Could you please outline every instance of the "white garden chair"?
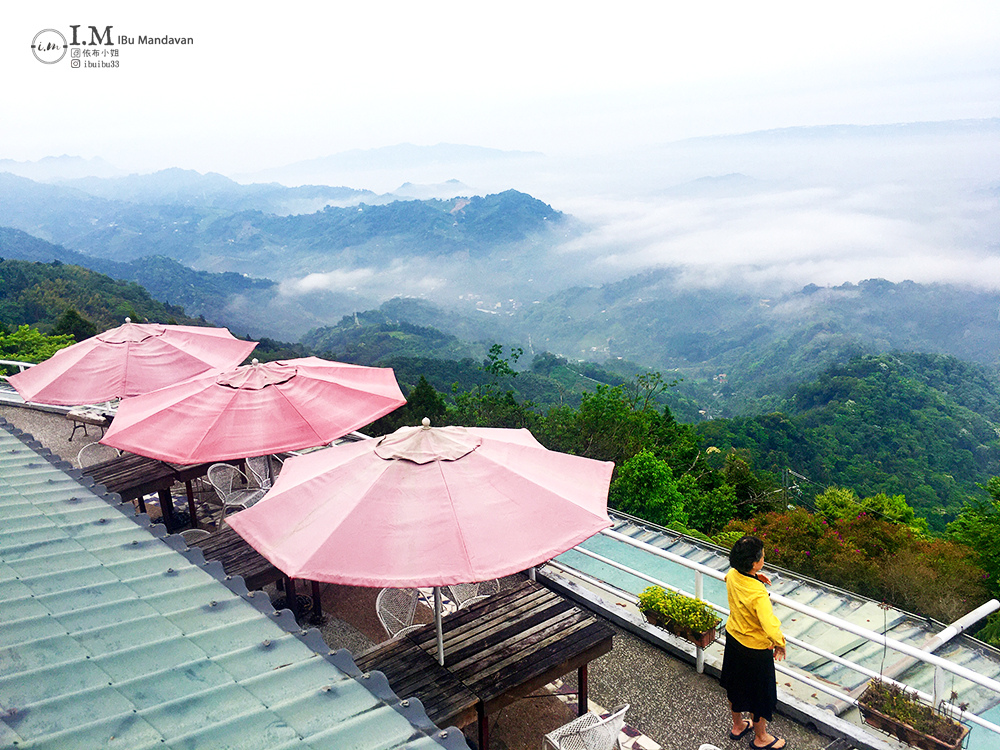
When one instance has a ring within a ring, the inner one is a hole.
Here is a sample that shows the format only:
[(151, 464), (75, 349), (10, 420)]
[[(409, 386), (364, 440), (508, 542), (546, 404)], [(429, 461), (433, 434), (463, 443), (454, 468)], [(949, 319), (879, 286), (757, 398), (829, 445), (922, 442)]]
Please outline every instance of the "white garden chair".
[(391, 588), (385, 588), (380, 591), (376, 600), (376, 610), (379, 620), (388, 634), (393, 639), (400, 637), (413, 630), (420, 628), (422, 624), (413, 623), (420, 592), (414, 588), (397, 589)]
[(603, 718), (592, 712), (583, 715), (544, 736), (542, 749), (549, 745), (556, 750), (611, 750), (615, 748), (621, 750), (620, 735), (625, 721), (624, 716), (630, 705), (625, 704), (616, 708), (607, 716)]
[(205, 498), (205, 502), (220, 509), (215, 523), (216, 529), (220, 529), (225, 517), (230, 510), (248, 508), (263, 498), (268, 490), (255, 487), (251, 485), (246, 475), (234, 466), (224, 463), (217, 463), (210, 466), (207, 472), (207, 478), (215, 490), (217, 497), (217, 502), (213, 502), (210, 496)]
[(483, 582), (454, 584), (445, 587), (449, 596), (459, 609), (463, 609), (472, 604), (487, 598), (499, 592), (499, 581), (495, 579)]
[(269, 489), (272, 485), (275, 478), (283, 462), (276, 456), (261, 455), (244, 459), (249, 473), (257, 483), (258, 486), (263, 489)]

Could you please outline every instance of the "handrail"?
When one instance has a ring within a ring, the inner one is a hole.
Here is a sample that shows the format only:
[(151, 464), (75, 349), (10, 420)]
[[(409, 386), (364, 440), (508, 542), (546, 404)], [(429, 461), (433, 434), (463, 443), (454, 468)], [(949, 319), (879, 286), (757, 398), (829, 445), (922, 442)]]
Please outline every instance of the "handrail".
[[(981, 675), (960, 665), (955, 664), (935, 655), (841, 619), (778, 594), (772, 592), (771, 599), (792, 609), (834, 626), (889, 647), (913, 657), (942, 668), (977, 684), (1000, 694), (1000, 682)], [(632, 545), (708, 575), (719, 580), (724, 580), (725, 575), (709, 567), (686, 559), (677, 555), (611, 530), (605, 530), (600, 533)], [(996, 602), (993, 610), (1000, 608), (1000, 602)]]
[(19, 372), (23, 372), (26, 369), (35, 366), (35, 363), (31, 363), (22, 361), (10, 360), (6, 360), (0, 359), (0, 365), (10, 366), (14, 366), (18, 367)]
[[(935, 692), (942, 681), (939, 677), (943, 669), (1000, 695), (1000, 683), (938, 656), (841, 619), (773, 592), (771, 598), (782, 605), (818, 620), (898, 651), (936, 667)], [(695, 574), (695, 598), (702, 599), (702, 577), (706, 574), (720, 581), (726, 577), (715, 569), (606, 528), (601, 534), (693, 570)], [(1000, 727), (971, 713), (967, 714), (948, 702), (883, 676), (886, 681), (902, 686), (934, 705), (940, 705), (969, 721), (1000, 735)], [(691, 595), (669, 584), (579, 546), (573, 550), (656, 585)], [(795, 638), (787, 638), (795, 645), (869, 677), (880, 677), (876, 673), (860, 665)], [(960, 632), (979, 619), (1000, 608), (1000, 602), (994, 599), (966, 615), (940, 634), (951, 636)], [(852, 705), (857, 705), (857, 699), (779, 664), (775, 664), (777, 670)], [(637, 601), (634, 596), (601, 581), (600, 586)], [(728, 616), (728, 609), (705, 600), (707, 605)], [(696, 655), (700, 672), (703, 657), (701, 648), (696, 648)], [(564, 570), (570, 567), (551, 560), (552, 565)], [(597, 579), (587, 575), (593, 584)]]

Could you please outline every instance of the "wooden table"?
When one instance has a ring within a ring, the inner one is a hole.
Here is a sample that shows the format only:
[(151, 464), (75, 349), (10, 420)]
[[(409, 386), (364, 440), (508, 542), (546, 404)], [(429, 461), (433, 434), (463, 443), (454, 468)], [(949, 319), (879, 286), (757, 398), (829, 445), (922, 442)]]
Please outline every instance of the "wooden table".
[(169, 531), (174, 528), (173, 505), (170, 489), (176, 478), (174, 469), (167, 463), (154, 459), (129, 453), (125, 453), (118, 457), (84, 468), (84, 473), (112, 492), (119, 494), (123, 501), (138, 500), (140, 511), (146, 512), (145, 504), (143, 499), (145, 495), (155, 491), (158, 495), (165, 525)]
[[(480, 748), (486, 750), (489, 744), (489, 715), (574, 669), (578, 672), (580, 715), (587, 712), (587, 664), (612, 649), (613, 631), (609, 626), (558, 594), (534, 582), (524, 581), (517, 586), (443, 618), (445, 666), (441, 668), (437, 661), (436, 631), (432, 624), (362, 654), (356, 661), (360, 668), (383, 671), (395, 691), (420, 698), (427, 710), (441, 717), (442, 721), (460, 726), (470, 721), (462, 698), (452, 705), (447, 699), (439, 710), (434, 704), (442, 699), (431, 689), (437, 679), (444, 679), (441, 670), (475, 696)], [(399, 640), (408, 640), (430, 659), (419, 660), (415, 654), (396, 645)]]
[[(258, 590), (271, 583), (281, 582), (285, 593), (285, 599), (296, 618), (305, 613), (299, 611), (297, 605), (295, 581), (284, 574), (230, 527), (224, 523), (221, 529), (202, 539), (192, 541), (191, 545), (201, 549), (206, 560), (215, 560), (221, 562), (227, 575), (242, 577), (248, 589)], [(322, 621), (322, 607), (318, 582), (312, 581), (313, 607), (311, 617), (313, 622), (317, 624)]]
[(144, 496), (155, 491), (159, 498), (164, 523), (168, 531), (173, 531), (176, 527), (173, 502), (170, 489), (174, 482), (183, 482), (186, 486), (189, 510), (192, 523), (196, 521), (193, 491), (191, 481), (195, 478), (205, 475), (210, 464), (184, 465), (172, 464), (132, 453), (124, 453), (119, 457), (83, 468), (83, 472), (110, 491), (119, 494), (124, 501), (137, 500), (141, 512), (146, 512)]
[(386, 675), (394, 692), (401, 697), (415, 696), (421, 700), (428, 718), (436, 725), (443, 728), (452, 725), (462, 727), (478, 719), (479, 698), (445, 667), (440, 665), (436, 659), (409, 639), (402, 637), (381, 644), (355, 657), (355, 664), (364, 672), (378, 670)]
[(224, 523), (222, 528), (209, 536), (191, 543), (201, 549), (206, 560), (216, 560), (221, 562), (226, 573), (231, 576), (241, 575), (249, 590), (261, 589), (266, 585), (283, 579), (285, 575), (230, 527)]

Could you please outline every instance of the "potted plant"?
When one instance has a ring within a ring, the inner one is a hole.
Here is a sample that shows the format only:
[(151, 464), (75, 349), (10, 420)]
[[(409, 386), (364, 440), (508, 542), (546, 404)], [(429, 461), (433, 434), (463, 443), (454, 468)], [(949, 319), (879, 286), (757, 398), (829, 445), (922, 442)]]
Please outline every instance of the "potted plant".
[(872, 679), (857, 702), (864, 722), (895, 737), (904, 743), (927, 750), (958, 750), (970, 728), (942, 714), (920, 700), (915, 692), (909, 692), (895, 684), (878, 679)]
[(688, 640), (701, 648), (707, 647), (716, 637), (716, 629), (721, 620), (708, 604), (703, 601), (672, 591), (667, 591), (658, 586), (650, 586), (639, 594), (639, 609), (650, 623)]

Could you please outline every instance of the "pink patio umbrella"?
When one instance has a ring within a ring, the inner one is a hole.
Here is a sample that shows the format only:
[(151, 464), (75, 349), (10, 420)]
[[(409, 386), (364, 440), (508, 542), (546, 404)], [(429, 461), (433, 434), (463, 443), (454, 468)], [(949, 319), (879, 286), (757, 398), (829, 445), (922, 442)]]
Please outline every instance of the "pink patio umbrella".
[[(373, 587), (435, 587), (435, 603), (440, 603), (439, 586), (488, 580), (531, 568), (567, 550), (610, 525), (606, 505), (613, 464), (547, 450), (525, 430), (448, 427), (431, 428), (425, 418), (423, 427), (405, 427), (386, 437), (337, 446), (288, 460), (270, 493), (256, 505), (227, 518), (228, 523), (269, 561), (291, 578)], [(442, 665), (440, 606), (435, 608)]]
[(209, 370), (236, 366), (246, 358), (258, 343), (236, 339), (226, 328), (131, 323), (128, 318), (124, 324), (61, 350), (47, 360), (9, 378), (11, 384), (26, 401), (70, 406), (97, 403), (146, 393)]
[(251, 364), (222, 372), (210, 372), (122, 402), (114, 420), (101, 442), (119, 449), (174, 463), (193, 464), (256, 456), (323, 445), (365, 425), (406, 403), (391, 368), (367, 367), (308, 357), (290, 360)]

